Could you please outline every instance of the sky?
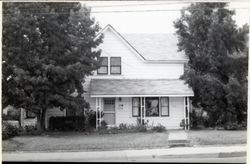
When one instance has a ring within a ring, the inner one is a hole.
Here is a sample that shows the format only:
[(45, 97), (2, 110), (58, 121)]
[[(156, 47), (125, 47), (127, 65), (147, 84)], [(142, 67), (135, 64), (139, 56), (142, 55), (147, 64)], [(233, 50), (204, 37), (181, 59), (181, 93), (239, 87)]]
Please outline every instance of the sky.
[[(123, 33), (174, 33), (176, 30), (172, 23), (180, 17), (180, 9), (189, 5), (190, 5), (190, 1), (179, 2), (181, 1), (104, 1), (83, 1), (81, 2), (92, 8), (92, 15), (99, 23), (104, 28), (107, 24), (111, 24), (118, 32)], [(236, 14), (233, 18), (236, 22), (238, 26), (242, 26), (243, 24), (248, 23), (249, 25), (250, 15), (250, 2), (244, 1), (239, 1), (235, 2), (230, 2), (228, 7), (231, 9), (235, 9)], [(156, 10), (162, 10), (160, 11), (154, 11)], [(122, 11), (128, 11), (126, 12), (120, 12)], [(132, 11), (134, 12), (127, 12)], [(137, 11), (140, 10), (140, 12)]]

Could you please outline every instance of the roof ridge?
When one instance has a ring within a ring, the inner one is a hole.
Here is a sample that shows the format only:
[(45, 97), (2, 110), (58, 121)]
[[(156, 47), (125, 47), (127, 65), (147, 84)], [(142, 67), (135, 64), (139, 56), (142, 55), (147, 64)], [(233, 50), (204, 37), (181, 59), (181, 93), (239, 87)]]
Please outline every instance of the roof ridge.
[(149, 78), (145, 79), (141, 79), (137, 78), (139, 79), (135, 78), (123, 78), (119, 79), (115, 78), (93, 78), (90, 80), (164, 80), (175, 81), (179, 80), (177, 81), (184, 81), (186, 80), (178, 79), (168, 79), (164, 78), (158, 79), (151, 79)]
[(158, 34), (168, 34), (175, 35), (177, 33), (120, 33), (122, 34), (126, 34), (124, 35), (129, 34), (153, 34), (151, 35)]

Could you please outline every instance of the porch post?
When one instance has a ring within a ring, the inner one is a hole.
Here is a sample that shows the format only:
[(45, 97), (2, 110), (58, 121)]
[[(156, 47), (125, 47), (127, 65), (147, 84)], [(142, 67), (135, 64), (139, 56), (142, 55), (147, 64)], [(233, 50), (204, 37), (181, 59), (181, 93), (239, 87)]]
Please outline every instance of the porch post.
[(96, 129), (98, 129), (98, 98), (96, 98)]
[(188, 130), (190, 130), (190, 106), (189, 97), (187, 97), (187, 101), (188, 115)]
[(97, 128), (101, 126), (101, 98), (97, 97), (96, 100), (96, 129), (99, 129)]
[(140, 110), (141, 108), (140, 113), (140, 122), (142, 126), (142, 97), (140, 97)]
[(184, 97), (184, 130), (186, 130), (186, 97)]
[(99, 125), (101, 128), (102, 115), (101, 101), (101, 98), (98, 98), (99, 110)]
[(145, 121), (146, 116), (146, 112), (145, 105), (146, 107), (145, 101), (145, 97), (143, 98), (144, 104), (144, 123)]

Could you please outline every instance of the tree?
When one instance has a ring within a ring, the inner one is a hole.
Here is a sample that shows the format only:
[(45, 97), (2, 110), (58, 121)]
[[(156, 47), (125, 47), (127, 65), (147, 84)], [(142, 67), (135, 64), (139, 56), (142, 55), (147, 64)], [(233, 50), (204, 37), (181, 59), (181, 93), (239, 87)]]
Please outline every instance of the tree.
[(80, 3), (71, 2), (69, 3), (51, 3), (47, 2), (23, 3), (10, 3), (3, 3), (3, 56), (2, 61), (3, 73), (2, 84), (3, 88), (2, 92), (3, 96), (3, 107), (9, 104), (19, 108), (24, 108), (31, 111), (37, 115), (38, 121), (38, 128), (41, 130), (45, 128), (44, 119), (45, 121), (45, 113), (48, 108), (60, 107), (60, 109), (77, 110), (81, 110), (89, 105), (82, 96), (84, 90), (82, 85), (85, 77), (92, 74), (93, 70), (99, 68), (100, 64), (100, 51), (95, 49), (102, 41), (102, 37), (95, 39), (96, 36), (100, 29), (99, 25), (90, 16), (90, 9), (85, 6), (82, 7)]
[(221, 125), (226, 126), (233, 123), (242, 123), (242, 121), (246, 121), (247, 103), (247, 85), (248, 51), (248, 25), (244, 25), (242, 28), (238, 28), (235, 22), (232, 18), (235, 12), (226, 8), (227, 4), (225, 3), (194, 3), (181, 11), (181, 16), (174, 24), (179, 41), (178, 46), (180, 51), (184, 51), (189, 60), (188, 64), (186, 66), (184, 74), (181, 78), (185, 80), (194, 90), (193, 105), (199, 107), (208, 112), (210, 126), (214, 126)]

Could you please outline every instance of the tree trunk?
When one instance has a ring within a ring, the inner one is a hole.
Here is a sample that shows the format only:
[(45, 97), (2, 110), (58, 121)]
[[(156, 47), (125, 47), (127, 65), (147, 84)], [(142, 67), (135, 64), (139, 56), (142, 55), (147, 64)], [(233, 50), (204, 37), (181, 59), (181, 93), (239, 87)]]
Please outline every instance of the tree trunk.
[(42, 131), (41, 122), (41, 115), (40, 112), (37, 116), (37, 129), (38, 131)]
[(45, 129), (45, 117), (46, 109), (42, 110), (41, 110), (37, 117), (37, 127), (38, 131), (44, 131)]

